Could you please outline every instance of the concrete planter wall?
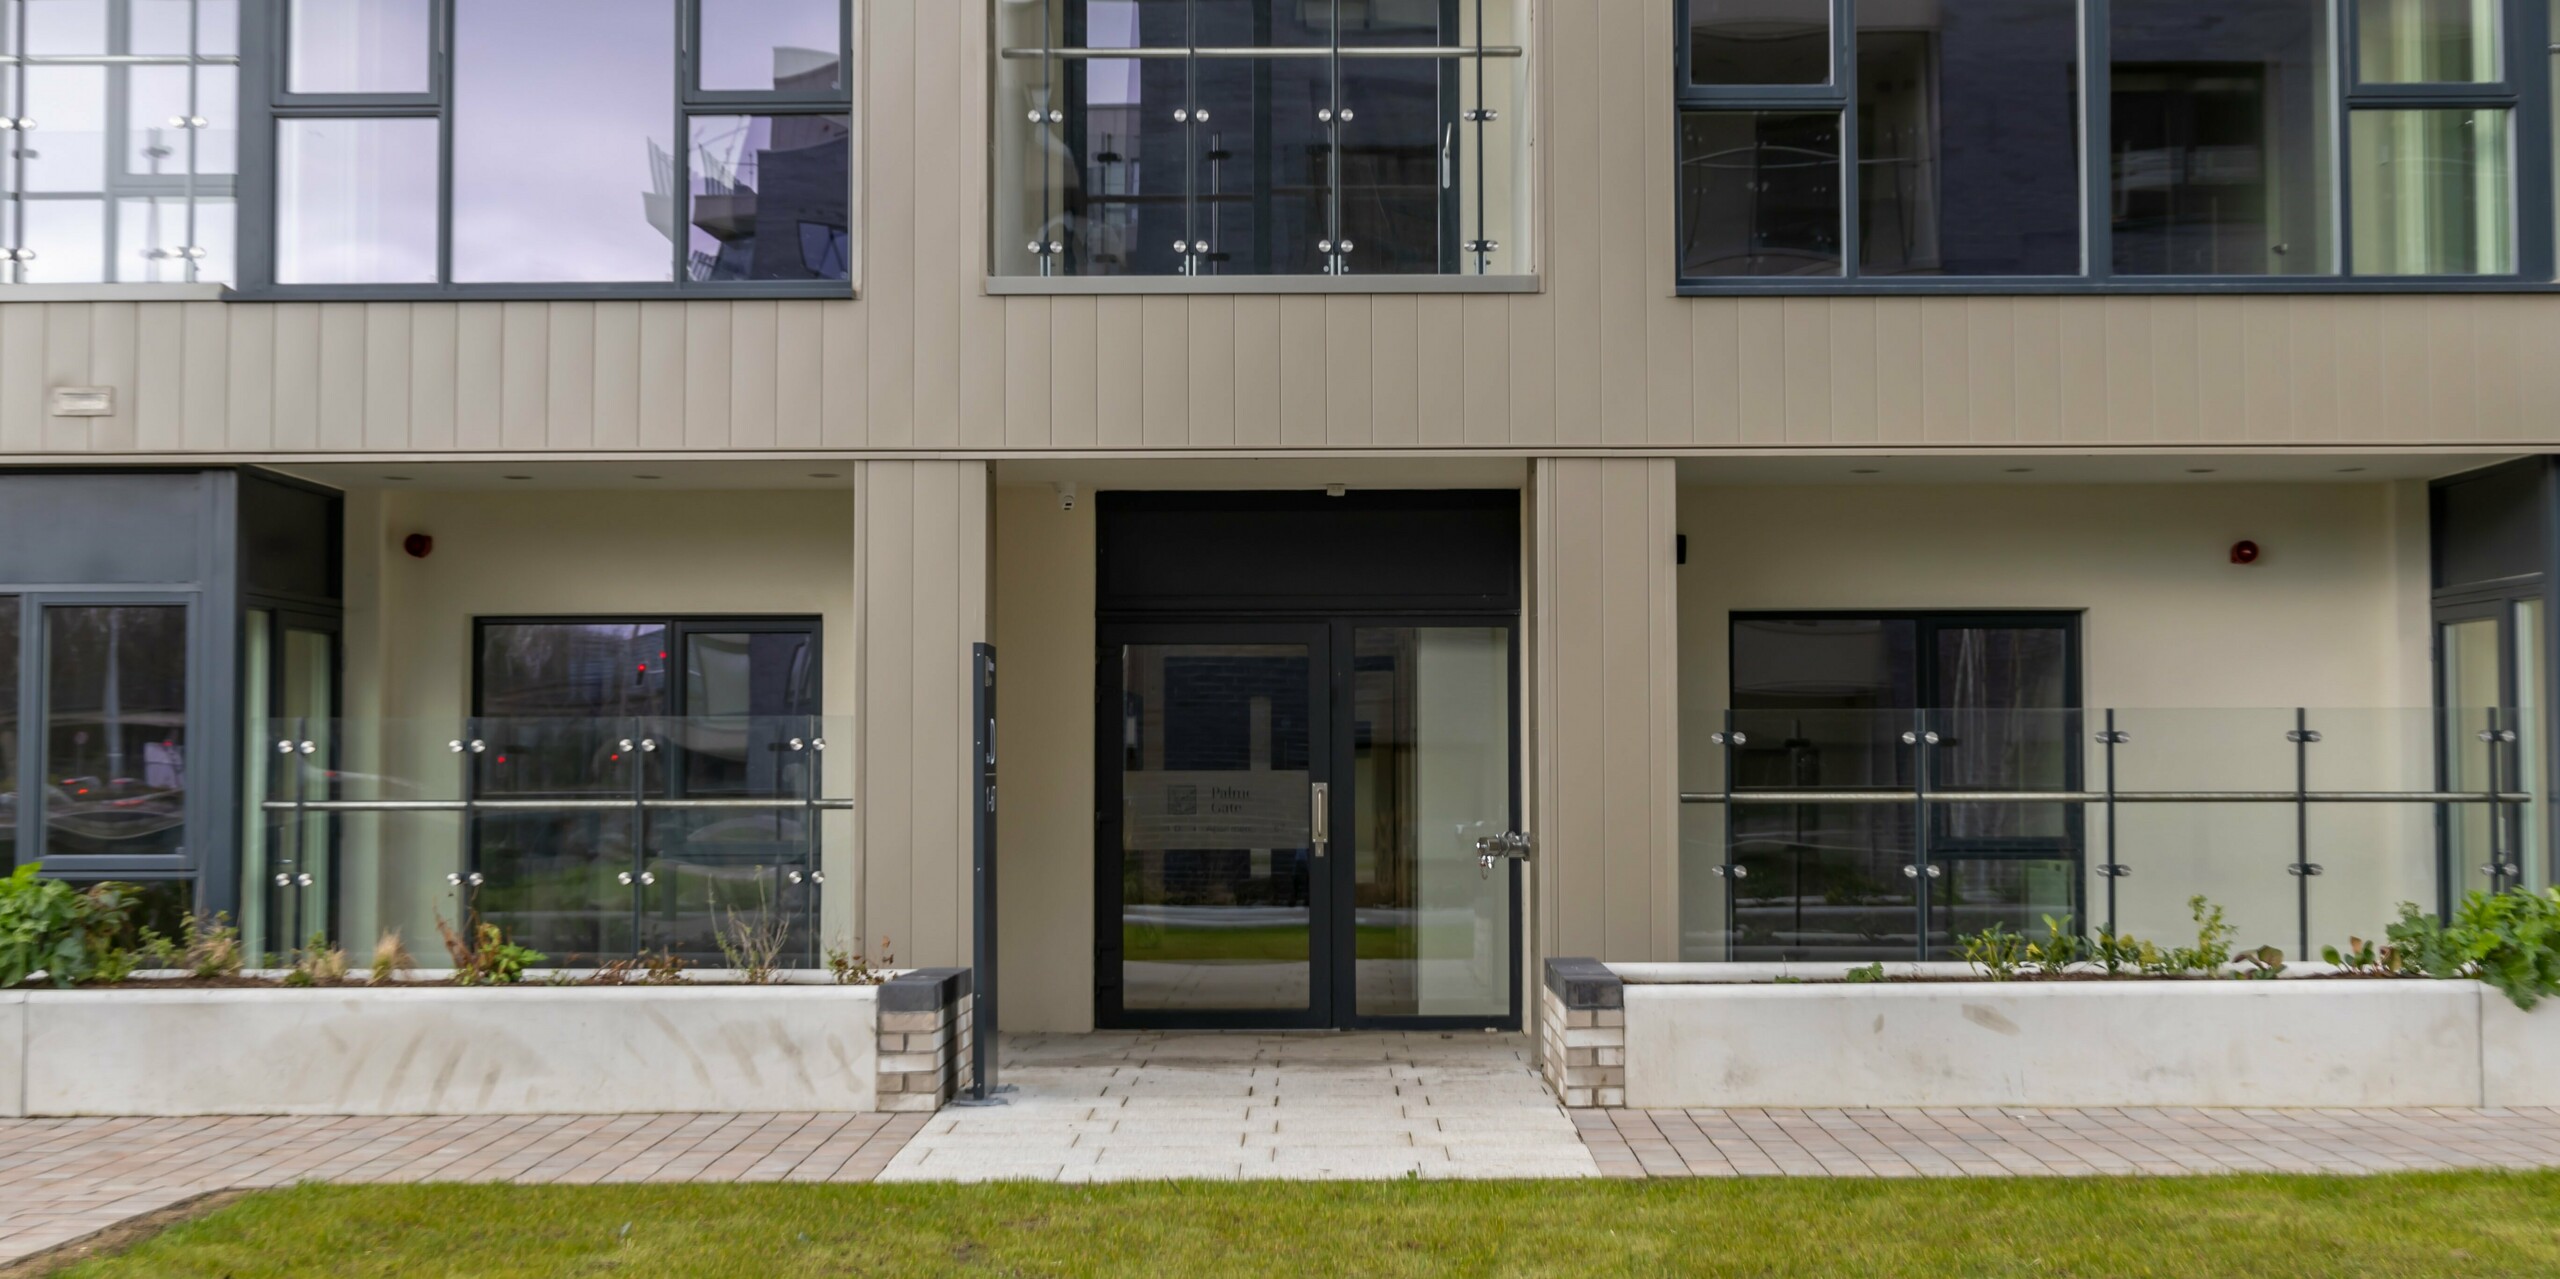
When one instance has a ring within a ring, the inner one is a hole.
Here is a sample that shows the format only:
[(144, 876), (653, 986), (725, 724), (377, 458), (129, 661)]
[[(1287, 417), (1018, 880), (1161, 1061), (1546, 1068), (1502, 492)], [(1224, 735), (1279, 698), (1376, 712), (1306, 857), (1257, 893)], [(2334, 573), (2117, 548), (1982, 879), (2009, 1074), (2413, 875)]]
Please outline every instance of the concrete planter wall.
[[(1639, 1107), (2094, 1106), (2288, 1107), (2560, 1105), (2560, 1001), (2524, 1014), (2491, 988), (2470, 981), (2150, 981), (2035, 983), (1738, 984), (1724, 977), (1685, 983), (1665, 966), (1649, 964), (1611, 991), (1584, 966), (1549, 976), (1550, 996), (1623, 1009), (1623, 1047), (1593, 1047), (1589, 1064), (1568, 1058), (1549, 1067), (1567, 1104)], [(1622, 1092), (1572, 1088), (1602, 1055), (1623, 1065)]]
[(0, 1115), (463, 1114), (932, 1110), (963, 1085), (967, 1042), (959, 1027), (969, 992), (967, 970), (926, 970), (875, 987), (810, 985), (617, 987), (38, 990), (0, 994)]

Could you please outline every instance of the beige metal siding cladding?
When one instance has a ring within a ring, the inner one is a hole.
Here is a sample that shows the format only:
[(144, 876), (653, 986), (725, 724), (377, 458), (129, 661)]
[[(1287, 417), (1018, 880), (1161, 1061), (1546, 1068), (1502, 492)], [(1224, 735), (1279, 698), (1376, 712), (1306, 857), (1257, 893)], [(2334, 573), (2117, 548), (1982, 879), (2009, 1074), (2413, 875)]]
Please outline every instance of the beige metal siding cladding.
[[(0, 302), (0, 454), (49, 456), (872, 449), (890, 451), (1723, 448), (1916, 446), (2445, 445), (2556, 442), (2541, 405), (2559, 401), (2560, 296), (2472, 295), (1677, 298), (1673, 294), (1673, 5), (1635, 0), (1539, 0), (1532, 39), (1539, 293), (1515, 295), (991, 297), (984, 289), (988, 15), (973, 0), (864, 0), (860, 92), (860, 301), (236, 303), (206, 301)], [(51, 419), (44, 398), (53, 385), (114, 385), (115, 417)]]

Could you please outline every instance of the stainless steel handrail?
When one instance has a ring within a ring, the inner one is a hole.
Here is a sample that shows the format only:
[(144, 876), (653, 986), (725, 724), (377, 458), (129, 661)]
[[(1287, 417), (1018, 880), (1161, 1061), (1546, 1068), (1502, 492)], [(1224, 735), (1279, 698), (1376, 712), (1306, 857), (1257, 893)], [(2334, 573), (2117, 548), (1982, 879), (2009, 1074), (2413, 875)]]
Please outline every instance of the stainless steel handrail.
[(669, 798), (639, 799), (566, 798), (542, 799), (330, 801), (261, 800), (262, 812), (437, 812), (516, 811), (533, 812), (620, 811), (637, 807), (654, 810), (701, 810), (716, 809), (774, 811), (813, 808), (834, 811), (850, 811), (856, 806), (852, 799), (726, 798)]
[(1366, 59), (1484, 57), (1523, 58), (1526, 50), (1519, 46), (1439, 46), (1283, 47), (1221, 47), (1155, 46), (1136, 48), (1058, 47), (1008, 47), (999, 51), (1002, 58), (1017, 60), (1056, 58), (1067, 60), (1261, 59), (1335, 57)]
[(1729, 795), (1711, 792), (1682, 792), (1679, 800), (1685, 804), (1908, 804), (1916, 802), (2017, 804), (2036, 803), (2371, 803), (2450, 804), (2535, 803), (2533, 794), (2512, 792), (2249, 791), (2031, 791), (1859, 790), (1767, 790), (1735, 792)]

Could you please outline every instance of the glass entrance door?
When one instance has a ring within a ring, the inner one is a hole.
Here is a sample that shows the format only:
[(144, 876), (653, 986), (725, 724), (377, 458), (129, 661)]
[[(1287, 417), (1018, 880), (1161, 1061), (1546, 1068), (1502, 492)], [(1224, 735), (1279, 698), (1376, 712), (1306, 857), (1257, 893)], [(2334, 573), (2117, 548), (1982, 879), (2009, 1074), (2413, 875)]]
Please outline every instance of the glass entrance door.
[[(2437, 609), (2438, 727), (2442, 781), (2446, 791), (2541, 793), (2545, 755), (2539, 705), (2542, 698), (2542, 602), (2534, 597), (2441, 606)], [(2540, 889), (2551, 881), (2540, 805), (2449, 804), (2442, 814), (2448, 908), (2470, 891), (2495, 892), (2518, 886)]]
[(1481, 864), (1478, 842), (1516, 829), (1513, 649), (1508, 623), (1398, 625), (1341, 620), (1315, 624), (1150, 624), (1104, 628), (1102, 732), (1098, 1016), (1104, 1026), (1284, 1028), (1371, 1025), (1509, 1025), (1517, 1018), (1519, 863)]
[(1105, 858), (1098, 1015), (1105, 1026), (1317, 1026), (1328, 1017), (1330, 967), (1318, 961), (1328, 902), (1314, 890), (1329, 852), (1328, 640), (1319, 626), (1128, 627), (1103, 639), (1104, 717), (1100, 850)]

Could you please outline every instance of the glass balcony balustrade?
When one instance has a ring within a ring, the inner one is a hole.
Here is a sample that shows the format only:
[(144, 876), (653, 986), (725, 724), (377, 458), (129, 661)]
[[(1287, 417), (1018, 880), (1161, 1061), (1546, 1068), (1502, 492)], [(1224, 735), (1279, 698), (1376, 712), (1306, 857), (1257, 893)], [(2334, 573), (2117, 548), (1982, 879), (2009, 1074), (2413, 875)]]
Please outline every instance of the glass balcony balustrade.
[(1289, 0), (995, 0), (993, 272), (1002, 277), (1490, 276), (1527, 274), (1526, 14), (1521, 0), (1379, 0), (1310, 4)]
[(248, 727), (240, 925), (251, 955), (281, 954), (317, 933), (337, 940), (364, 962), (378, 938), (395, 930), (424, 967), (445, 966), (439, 928), (485, 921), (568, 968), (667, 952), (696, 966), (731, 967), (753, 947), (776, 948), (781, 967), (817, 967), (828, 947), (861, 948), (852, 890), (851, 756), (827, 743), (853, 740), (849, 721), (819, 717), (695, 717), (465, 720), (261, 720)]
[(2053, 919), (2087, 936), (2102, 930), (2170, 946), (2194, 941), (2193, 897), (2220, 908), (2243, 950), (2273, 945), (2295, 960), (2382, 934), (2404, 901), (2441, 912), (2469, 891), (2548, 886), (2552, 870), (2536, 714), (2511, 708), (1958, 710), (1731, 710), (1685, 724), (1680, 866), (1683, 959), (1702, 961), (1962, 960), (1963, 938), (1996, 925), (2035, 940)]

